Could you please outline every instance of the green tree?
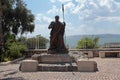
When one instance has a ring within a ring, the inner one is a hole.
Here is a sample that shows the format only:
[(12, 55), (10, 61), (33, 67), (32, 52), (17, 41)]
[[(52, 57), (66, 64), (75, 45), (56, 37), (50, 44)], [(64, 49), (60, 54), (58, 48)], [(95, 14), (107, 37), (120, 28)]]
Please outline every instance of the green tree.
[(38, 44), (40, 45), (38, 45), (40, 49), (45, 49), (46, 48), (46, 44), (47, 44), (49, 40), (44, 37), (40, 35), (39, 35), (35, 38), (39, 41)]
[(98, 48), (99, 46), (98, 47), (99, 37), (95, 37), (91, 36), (93, 37), (83, 37), (79, 42), (78, 40), (77, 47), (79, 49), (89, 49)]
[(27, 42), (27, 38), (23, 36), (22, 36), (18, 38), (17, 41), (23, 44), (26, 44)]
[[(5, 56), (8, 58), (9, 55), (10, 57), (10, 53), (11, 55), (13, 51), (11, 50), (14, 50), (17, 54), (22, 48), (20, 47), (13, 47), (14, 46), (19, 46), (20, 44), (23, 45), (20, 43), (19, 45), (18, 42), (16, 40), (16, 35), (18, 34), (22, 34), (26, 32), (33, 32), (34, 30), (34, 16), (31, 12), (31, 11), (27, 9), (26, 4), (22, 1), (24, 0), (0, 0), (0, 8), (2, 11), (2, 27), (4, 38), (4, 54), (1, 54), (0, 55)], [(0, 59), (5, 58), (3, 57)], [(15, 49), (15, 48), (16, 48), (16, 52)], [(25, 45), (22, 46), (23, 47)]]
[(29, 49), (35, 49), (36, 47), (37, 42), (36, 44), (36, 38), (34, 37), (30, 38), (27, 39), (27, 44)]
[(40, 35), (35, 36), (37, 37), (29, 38), (27, 41), (28, 47), (34, 49), (37, 47), (37, 48), (41, 49), (45, 49), (46, 47), (46, 45), (48, 41), (49, 40)]
[(0, 0), (0, 1), (4, 7), (2, 7), (3, 14), (2, 19), (2, 26), (4, 37), (6, 34), (7, 33), (12, 33), (16, 35), (19, 33), (23, 34), (25, 32), (33, 32), (34, 28), (34, 16), (31, 12), (31, 11), (26, 8), (26, 4), (21, 0)]

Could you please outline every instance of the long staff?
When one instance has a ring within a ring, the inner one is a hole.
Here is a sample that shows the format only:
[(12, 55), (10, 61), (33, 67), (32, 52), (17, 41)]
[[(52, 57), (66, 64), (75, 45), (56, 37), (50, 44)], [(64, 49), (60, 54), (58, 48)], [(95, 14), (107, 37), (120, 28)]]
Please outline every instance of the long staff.
[[(63, 23), (65, 21), (64, 14), (64, 4), (62, 4), (62, 8), (63, 16)], [(65, 36), (65, 46), (66, 44), (66, 34), (64, 32)]]
[(64, 21), (64, 4), (62, 4), (62, 8), (63, 16), (63, 23)]

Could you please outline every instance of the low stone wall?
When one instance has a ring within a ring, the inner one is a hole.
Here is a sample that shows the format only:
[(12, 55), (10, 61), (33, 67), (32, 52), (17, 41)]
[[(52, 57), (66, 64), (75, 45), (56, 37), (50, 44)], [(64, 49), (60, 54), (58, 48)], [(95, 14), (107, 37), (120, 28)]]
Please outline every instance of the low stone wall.
[(93, 55), (93, 51), (83, 51), (84, 54), (87, 54), (88, 59), (89, 58), (93, 58), (94, 56)]
[(120, 58), (120, 53), (118, 53), (118, 58)]
[[(101, 58), (105, 58), (107, 56), (105, 55), (109, 53), (108, 52), (100, 51), (99, 54), (100, 59)], [(120, 53), (116, 52), (112, 52), (111, 54), (117, 54), (117, 56), (110, 56), (109, 54), (109, 57), (116, 57), (120, 58)]]
[(105, 58), (105, 52), (99, 52), (99, 57), (101, 58)]
[[(98, 57), (105, 58), (105, 52), (108, 51), (106, 52), (111, 52), (111, 51), (119, 53), (118, 56), (119, 58), (120, 56), (120, 51), (118, 49), (114, 50), (115, 49), (111, 50), (113, 49), (99, 49), (101, 50), (97, 49), (69, 49), (69, 52), (74, 51), (79, 53), (80, 52), (87, 53), (89, 55), (86, 57), (91, 58), (93, 58), (95, 54), (95, 58), (97, 56)], [(35, 54), (47, 53), (48, 50), (46, 49), (40, 49), (36, 50), (30, 50), (26, 52), (26, 56), (29, 57), (30, 57)]]

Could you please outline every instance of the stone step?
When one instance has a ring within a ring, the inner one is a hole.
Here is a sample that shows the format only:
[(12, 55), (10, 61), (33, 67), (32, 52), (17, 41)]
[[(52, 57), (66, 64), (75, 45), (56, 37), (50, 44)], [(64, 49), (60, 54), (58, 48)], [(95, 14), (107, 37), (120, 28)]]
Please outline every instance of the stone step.
[(61, 64), (39, 64), (38, 67), (38, 71), (78, 71), (77, 68), (77, 67), (76, 63), (65, 63)]

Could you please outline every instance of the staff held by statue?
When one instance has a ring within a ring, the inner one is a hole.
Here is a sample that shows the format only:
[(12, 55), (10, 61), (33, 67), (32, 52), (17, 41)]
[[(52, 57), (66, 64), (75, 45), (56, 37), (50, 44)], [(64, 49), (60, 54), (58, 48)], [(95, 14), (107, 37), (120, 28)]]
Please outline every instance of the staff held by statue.
[(64, 21), (64, 4), (62, 4), (62, 8), (63, 16), (63, 23)]
[[(62, 8), (63, 16), (63, 24), (65, 20), (64, 15), (64, 4), (62, 4)], [(65, 45), (66, 43), (66, 34), (64, 34), (65, 36), (64, 35), (65, 39)]]

